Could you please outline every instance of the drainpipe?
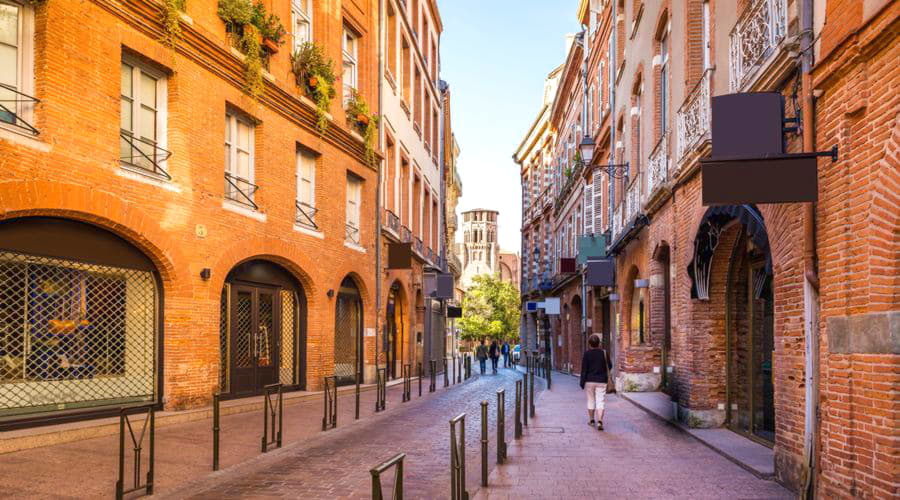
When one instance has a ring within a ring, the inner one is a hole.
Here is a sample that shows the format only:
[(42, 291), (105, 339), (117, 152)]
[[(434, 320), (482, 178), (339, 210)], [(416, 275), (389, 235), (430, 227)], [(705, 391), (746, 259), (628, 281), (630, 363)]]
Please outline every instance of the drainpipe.
[[(615, 118), (616, 100), (616, 87), (614, 79), (617, 74), (616, 62), (617, 58), (617, 28), (618, 22), (617, 2), (613, 1), (611, 7), (612, 11), (611, 16), (611, 45), (609, 65), (609, 73), (610, 77), (609, 86), (610, 139), (609, 154), (609, 166), (607, 171), (608, 189), (608, 217), (611, 236), (613, 226), (615, 193), (614, 172), (613, 166), (616, 162), (616, 122)], [(611, 302), (610, 307), (610, 357), (613, 364), (613, 376), (617, 375), (617, 340), (618, 320), (614, 308)], [(618, 288), (614, 286), (614, 292), (618, 292)]]
[[(587, 106), (588, 98), (588, 73), (590, 49), (589, 44), (590, 31), (589, 27), (585, 27), (582, 33), (583, 55), (583, 82), (582, 123), (585, 128), (582, 133), (586, 136), (591, 133), (587, 128), (589, 111)], [(585, 340), (587, 331), (587, 306), (585, 273), (585, 269), (581, 268), (581, 330), (582, 350), (586, 348), (584, 340)], [(583, 197), (584, 189), (582, 186), (581, 191)], [(581, 222), (584, 226), (584, 215)]]
[[(815, 208), (813, 203), (805, 203), (803, 207), (803, 245), (804, 291), (805, 369), (805, 407), (803, 484), (801, 498), (815, 498), (815, 479), (817, 466), (819, 411), (819, 334), (818, 323), (819, 299), (819, 284), (815, 260), (816, 248), (814, 225)], [(813, 65), (813, 0), (802, 0), (800, 7), (801, 40), (801, 72), (802, 130), (803, 150), (808, 152), (815, 151), (814, 104), (812, 89), (811, 73)]]
[[(375, 340), (374, 344), (376, 379), (379, 366), (379, 342), (380, 330), (379, 326), (382, 285), (381, 257), (382, 245), (382, 173), (381, 162), (378, 162), (379, 167), (377, 172), (376, 205), (375, 272)], [(382, 21), (384, 17), (384, 0), (379, 0), (377, 21), (378, 71), (378, 107), (379, 113), (383, 113), (383, 84), (384, 66)], [(383, 117), (379, 122), (378, 146), (381, 152), (384, 148), (384, 121)]]

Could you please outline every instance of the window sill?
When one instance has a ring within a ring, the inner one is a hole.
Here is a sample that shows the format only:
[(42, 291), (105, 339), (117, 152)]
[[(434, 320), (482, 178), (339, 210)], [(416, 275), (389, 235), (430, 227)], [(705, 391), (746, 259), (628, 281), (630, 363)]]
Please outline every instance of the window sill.
[(50, 152), (53, 146), (40, 140), (37, 136), (15, 126), (4, 123), (0, 125), (0, 139), (35, 149), (44, 152)]
[(324, 234), (322, 231), (316, 230), (306, 226), (294, 223), (293, 230), (299, 233), (314, 237), (320, 239), (324, 239)]
[(222, 203), (222, 208), (228, 211), (262, 222), (266, 222), (267, 218), (266, 214), (261, 213), (231, 200), (225, 199)]
[(388, 83), (392, 89), (394, 94), (396, 95), (397, 88), (396, 81), (394, 77), (389, 69), (386, 69), (385, 74), (385, 78)]
[(344, 246), (351, 249), (364, 254), (368, 251), (362, 246), (356, 243), (349, 241), (345, 240), (344, 242)]
[(165, 178), (151, 173), (138, 170), (138, 169), (123, 165), (116, 171), (116, 175), (128, 179), (154, 186), (174, 193), (182, 193), (182, 187)]
[[(299, 97), (300, 101), (308, 106), (313, 110), (317, 110), (317, 104), (311, 99), (305, 95), (301, 94)], [(331, 113), (327, 112), (326, 111), (325, 115), (329, 122), (334, 122), (334, 119)]]
[(406, 97), (401, 97), (400, 104), (400, 105), (402, 109), (406, 114), (408, 119), (410, 116), (410, 110), (405, 98)]

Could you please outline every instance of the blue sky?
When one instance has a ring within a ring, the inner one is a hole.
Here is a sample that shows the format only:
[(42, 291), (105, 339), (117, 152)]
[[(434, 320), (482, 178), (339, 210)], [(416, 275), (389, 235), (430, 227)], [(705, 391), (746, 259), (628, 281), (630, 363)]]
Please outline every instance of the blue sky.
[(521, 195), (518, 168), (511, 158), (540, 108), (545, 75), (565, 60), (564, 35), (579, 30), (576, 14), (577, 0), (437, 0), (444, 28), (441, 45), (441, 77), (451, 85), (452, 128), (461, 149), (458, 165), (463, 185), (463, 195), (458, 208), (459, 212), (473, 208), (499, 209), (500, 241), (503, 250), (520, 251)]

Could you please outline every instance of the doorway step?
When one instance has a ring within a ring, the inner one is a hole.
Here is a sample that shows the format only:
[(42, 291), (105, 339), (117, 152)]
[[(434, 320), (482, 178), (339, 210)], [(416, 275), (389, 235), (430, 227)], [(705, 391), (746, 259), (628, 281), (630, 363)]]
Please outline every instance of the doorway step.
[(774, 450), (755, 442), (725, 428), (692, 428), (679, 421), (675, 417), (670, 396), (661, 392), (619, 392), (618, 395), (648, 413), (676, 427), (726, 458), (762, 479), (774, 480)]

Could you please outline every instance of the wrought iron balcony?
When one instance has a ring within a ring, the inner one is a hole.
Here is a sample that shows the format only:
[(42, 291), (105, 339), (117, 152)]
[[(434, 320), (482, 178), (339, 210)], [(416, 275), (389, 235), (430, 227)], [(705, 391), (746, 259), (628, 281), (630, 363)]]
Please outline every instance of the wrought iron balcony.
[(401, 242), (408, 243), (412, 242), (412, 235), (410, 230), (406, 225), (401, 225), (400, 230), (400, 238)]
[(147, 171), (165, 178), (171, 181), (171, 177), (161, 164), (171, 156), (171, 152), (160, 147), (156, 142), (132, 135), (130, 131), (124, 130), (120, 130), (120, 161), (123, 165)]
[(669, 179), (668, 133), (663, 135), (649, 156), (648, 164), (648, 186), (647, 184), (648, 199), (654, 195), (656, 190), (664, 186)]
[(390, 210), (384, 210), (385, 222), (383, 227), (387, 229), (397, 235), (401, 234), (400, 233), (400, 222), (399, 217)]
[(413, 246), (415, 250), (419, 255), (424, 257), (425, 256), (424, 251), (424, 246), (423, 242), (420, 238), (416, 237)]
[(298, 200), (294, 202), (296, 207), (295, 220), (296, 224), (318, 230), (318, 227), (315, 221), (315, 217), (318, 211), (318, 209), (304, 202)]
[(711, 79), (712, 69), (708, 69), (703, 74), (701, 78), (689, 94), (677, 113), (677, 158), (680, 162), (686, 154), (710, 139), (711, 107)]
[(625, 204), (625, 210), (623, 222), (626, 224), (631, 222), (638, 214), (641, 210), (643, 201), (641, 187), (641, 178), (642, 174), (639, 174), (629, 186), (626, 191)]
[(254, 196), (259, 187), (248, 180), (225, 171), (225, 197), (228, 199), (237, 203), (251, 207), (255, 210), (259, 208), (254, 201)]
[(612, 240), (615, 241), (619, 236), (622, 232), (623, 224), (622, 216), (623, 218), (624, 203), (619, 203), (614, 211), (613, 218)]
[(360, 230), (351, 223), (345, 223), (345, 241), (358, 245), (360, 244)]
[(23, 119), (20, 115), (20, 107), (23, 105), (32, 106), (40, 103), (40, 100), (36, 98), (18, 91), (16, 88), (6, 84), (0, 83), (0, 122), (4, 122), (26, 130), (35, 135), (41, 133), (33, 125)]
[(752, 0), (739, 17), (730, 35), (730, 86), (732, 93), (741, 90), (755, 77), (758, 70), (774, 52), (787, 35), (787, 0)]

